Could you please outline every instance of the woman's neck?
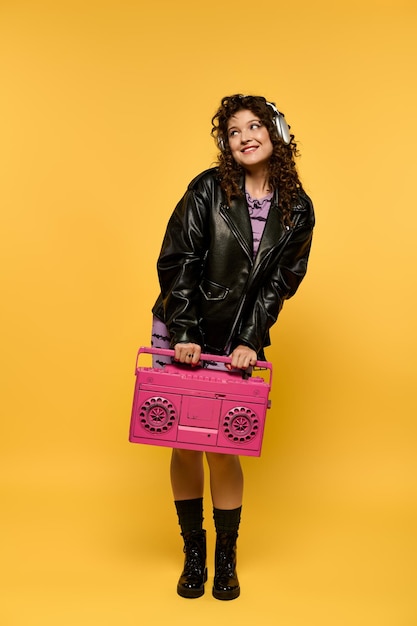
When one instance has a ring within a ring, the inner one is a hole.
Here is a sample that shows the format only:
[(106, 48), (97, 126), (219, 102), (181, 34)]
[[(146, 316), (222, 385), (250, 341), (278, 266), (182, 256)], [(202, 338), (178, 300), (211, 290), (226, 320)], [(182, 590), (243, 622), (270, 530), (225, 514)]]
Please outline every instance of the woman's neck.
[(268, 178), (265, 171), (256, 172), (250, 172), (246, 171), (245, 181), (245, 185), (246, 191), (250, 194), (252, 198), (259, 199), (264, 197), (273, 190), (269, 187)]

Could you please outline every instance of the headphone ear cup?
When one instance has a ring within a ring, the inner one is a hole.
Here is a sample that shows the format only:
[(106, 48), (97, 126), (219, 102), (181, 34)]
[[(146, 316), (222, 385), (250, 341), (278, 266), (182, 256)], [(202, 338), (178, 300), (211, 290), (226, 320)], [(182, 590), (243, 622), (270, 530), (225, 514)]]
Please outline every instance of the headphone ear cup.
[(282, 140), (286, 145), (289, 145), (291, 141), (291, 136), (290, 132), (289, 127), (284, 117), (280, 112), (275, 118), (275, 122), (278, 134)]
[(274, 103), (266, 101), (266, 103), (273, 111), (275, 125), (279, 136), (286, 145), (289, 145), (291, 141), (291, 136), (288, 125), (283, 114), (278, 110)]

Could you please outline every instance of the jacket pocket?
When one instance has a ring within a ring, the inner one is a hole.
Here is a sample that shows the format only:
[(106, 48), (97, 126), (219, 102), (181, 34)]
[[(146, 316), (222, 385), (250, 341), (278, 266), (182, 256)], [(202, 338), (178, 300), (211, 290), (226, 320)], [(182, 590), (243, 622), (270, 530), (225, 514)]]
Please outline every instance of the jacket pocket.
[(229, 289), (223, 286), (208, 280), (204, 279), (200, 285), (199, 288), (201, 292), (206, 300), (215, 301), (219, 301), (224, 300), (229, 292)]

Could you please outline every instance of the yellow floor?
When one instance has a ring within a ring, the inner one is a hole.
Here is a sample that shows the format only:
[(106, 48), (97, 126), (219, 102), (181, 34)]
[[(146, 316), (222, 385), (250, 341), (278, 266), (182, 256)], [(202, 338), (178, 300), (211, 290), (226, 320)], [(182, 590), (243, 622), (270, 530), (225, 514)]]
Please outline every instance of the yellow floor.
[[(290, 461), (285, 468), (287, 476), (279, 475), (272, 458), (243, 460), (247, 482), (238, 553), (241, 598), (230, 602), (218, 602), (211, 594), (214, 536), (209, 501), (206, 497), (205, 524), (208, 533), (209, 577), (204, 597), (194, 600), (181, 599), (176, 593), (176, 583), (182, 564), (181, 540), (167, 481), (161, 480), (160, 466), (169, 459), (169, 450), (127, 444), (126, 466), (83, 467), (83, 459), (75, 459), (64, 477), (64, 466), (56, 459), (56, 477), (42, 480), (39, 471), (14, 484), (11, 479), (3, 490), (1, 524), (2, 552), (0, 621), (3, 626), (129, 625), (157, 623), (188, 624), (257, 624), (291, 626), (414, 626), (417, 622), (415, 591), (415, 510), (410, 503), (361, 500), (360, 490), (349, 493), (345, 483), (341, 497), (328, 484), (345, 480), (341, 474), (328, 477), (298, 475)], [(260, 481), (264, 472), (270, 481)]]

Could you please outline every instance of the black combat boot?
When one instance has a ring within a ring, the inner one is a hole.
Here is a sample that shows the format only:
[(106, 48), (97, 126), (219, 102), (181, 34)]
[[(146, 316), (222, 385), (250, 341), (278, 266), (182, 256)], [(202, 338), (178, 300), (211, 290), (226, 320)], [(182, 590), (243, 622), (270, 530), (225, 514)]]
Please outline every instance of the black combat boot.
[(192, 530), (183, 533), (185, 559), (183, 571), (177, 585), (177, 593), (181, 596), (187, 598), (196, 598), (204, 595), (204, 584), (207, 579), (206, 556), (206, 530)]
[(215, 555), (215, 574), (212, 594), (215, 598), (221, 600), (231, 600), (237, 598), (240, 594), (240, 587), (236, 571), (236, 543), (238, 535), (237, 532), (217, 532)]

